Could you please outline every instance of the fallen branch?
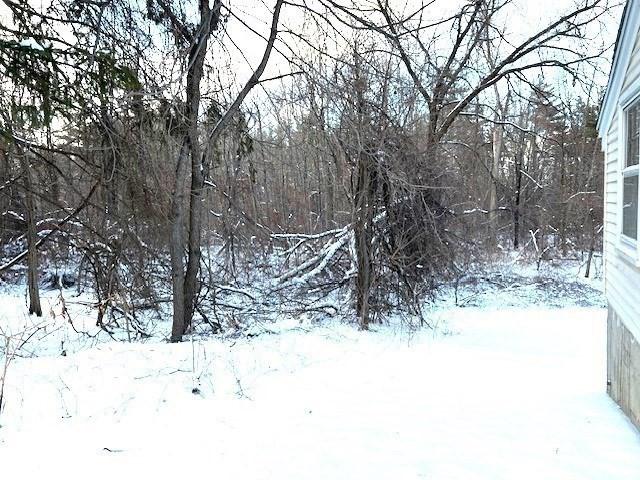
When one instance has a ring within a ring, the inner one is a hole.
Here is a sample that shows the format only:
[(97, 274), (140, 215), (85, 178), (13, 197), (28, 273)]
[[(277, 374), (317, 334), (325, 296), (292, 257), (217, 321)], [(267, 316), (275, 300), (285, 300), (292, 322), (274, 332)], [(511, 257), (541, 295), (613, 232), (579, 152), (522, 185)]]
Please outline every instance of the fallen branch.
[[(99, 183), (94, 184), (89, 193), (83, 200), (79, 206), (52, 228), (41, 238), (35, 244), (36, 249), (40, 248), (48, 240), (57, 232), (61, 230), (63, 226), (71, 220), (87, 206)], [(27, 257), (29, 251), (25, 250), (12, 259), (0, 266), (0, 272), (7, 270)]]

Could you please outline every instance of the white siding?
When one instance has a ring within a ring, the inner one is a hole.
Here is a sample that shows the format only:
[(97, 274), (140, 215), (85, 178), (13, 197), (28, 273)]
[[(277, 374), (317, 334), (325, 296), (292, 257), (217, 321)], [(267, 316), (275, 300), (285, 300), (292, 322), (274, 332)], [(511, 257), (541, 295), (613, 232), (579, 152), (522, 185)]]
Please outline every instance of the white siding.
[[(621, 183), (620, 163), (622, 159), (621, 147), (622, 143), (619, 114), (617, 111), (604, 140), (603, 149), (605, 153), (605, 227), (604, 236), (606, 271), (605, 277), (606, 291), (610, 306), (615, 310), (623, 322), (636, 338), (640, 340), (640, 269), (636, 266), (635, 261), (619, 250), (619, 232), (621, 227), (619, 221), (619, 191)], [(637, 35), (632, 57), (625, 76), (620, 97), (624, 97), (631, 91), (637, 88), (640, 82), (640, 36)]]

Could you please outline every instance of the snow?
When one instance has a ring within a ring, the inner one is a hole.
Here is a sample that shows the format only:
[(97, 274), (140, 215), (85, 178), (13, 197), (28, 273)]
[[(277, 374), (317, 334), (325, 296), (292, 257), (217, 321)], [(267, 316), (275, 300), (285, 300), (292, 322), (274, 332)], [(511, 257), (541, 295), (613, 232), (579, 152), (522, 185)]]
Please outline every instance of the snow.
[[(640, 476), (640, 435), (606, 393), (606, 310), (599, 306), (581, 307), (572, 302), (558, 305), (537, 294), (551, 283), (535, 288), (525, 281), (503, 294), (494, 284), (494, 295), (480, 288), (475, 306), (440, 305), (429, 313), (437, 329), (408, 330), (400, 326), (377, 326), (375, 331), (363, 332), (342, 323), (289, 318), (230, 337), (197, 338), (174, 346), (154, 339), (145, 344), (116, 342), (100, 337), (91, 341), (76, 339), (60, 324), (55, 334), (42, 339), (41, 356), (15, 359), (8, 371), (5, 409), (0, 415), (0, 471), (9, 478), (192, 478), (209, 477), (250, 479), (333, 478), (468, 480), (481, 479), (637, 480)], [(0, 311), (6, 320), (20, 318), (14, 328), (24, 323), (24, 300), (9, 289), (0, 299)], [(61, 357), (57, 348), (61, 335), (68, 339), (69, 354)], [(71, 308), (79, 324), (82, 314), (79, 303)], [(522, 276), (538, 286), (540, 279), (534, 273)], [(55, 310), (55, 292), (45, 302)], [(510, 306), (503, 301), (508, 297), (522, 297)]]
[(19, 42), (19, 45), (23, 47), (35, 50), (43, 51), (44, 47), (38, 43), (35, 39), (30, 37), (31, 38), (24, 39)]

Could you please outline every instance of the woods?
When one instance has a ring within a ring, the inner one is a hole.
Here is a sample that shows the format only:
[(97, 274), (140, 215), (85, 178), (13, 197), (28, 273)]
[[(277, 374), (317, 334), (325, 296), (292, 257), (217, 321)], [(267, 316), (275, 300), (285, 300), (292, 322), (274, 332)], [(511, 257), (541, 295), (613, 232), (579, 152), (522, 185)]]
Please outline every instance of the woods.
[(1, 0), (0, 9), (0, 273), (5, 282), (26, 278), (31, 314), (42, 315), (38, 290), (47, 282), (56, 289), (65, 281), (94, 295), (97, 324), (111, 334), (144, 337), (152, 326), (171, 316), (170, 342), (178, 342), (198, 326), (215, 333), (262, 319), (266, 311), (287, 311), (356, 321), (361, 329), (398, 314), (413, 326), (430, 324), (424, 309), (441, 286), (457, 282), (477, 265), (513, 249), (539, 263), (573, 255), (589, 261), (602, 248), (604, 163), (595, 128), (610, 46), (601, 34), (613, 6), (602, 0), (582, 0), (528, 30), (514, 22), (521, 2), (506, 0), (462, 0), (455, 2), (393, 2), (389, 0), (272, 0), (266, 6), (214, 0), (149, 0), (145, 2), (54, 0), (38, 7), (22, 0)]

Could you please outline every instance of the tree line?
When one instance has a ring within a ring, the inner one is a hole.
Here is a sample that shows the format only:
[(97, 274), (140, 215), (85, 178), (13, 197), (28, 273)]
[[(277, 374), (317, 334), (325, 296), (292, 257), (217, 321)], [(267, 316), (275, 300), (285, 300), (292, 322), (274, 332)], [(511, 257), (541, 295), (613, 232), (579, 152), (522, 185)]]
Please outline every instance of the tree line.
[[(601, 87), (595, 80), (610, 46), (597, 41), (613, 7), (601, 0), (584, 0), (525, 35), (506, 27), (519, 3), (509, 0), (393, 3), (389, 1), (275, 0), (253, 12), (225, 0), (148, 0), (140, 4), (119, 0), (56, 0), (38, 8), (23, 0), (3, 0), (0, 35), (0, 208), (1, 276), (26, 276), (31, 313), (42, 315), (38, 291), (45, 279), (58, 286), (68, 280), (91, 290), (96, 299), (97, 324), (109, 332), (124, 328), (138, 336), (148, 335), (149, 313), (172, 316), (171, 341), (179, 341), (198, 324), (219, 331), (271, 310), (353, 317), (362, 328), (397, 311), (424, 324), (423, 305), (439, 286), (464, 276), (473, 264), (490, 258), (499, 249), (529, 249), (538, 260), (601, 249), (603, 161), (595, 130)], [(238, 41), (252, 34), (259, 52)], [(252, 58), (250, 71), (236, 66), (248, 54)]]

